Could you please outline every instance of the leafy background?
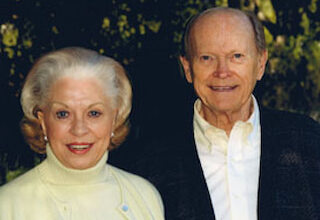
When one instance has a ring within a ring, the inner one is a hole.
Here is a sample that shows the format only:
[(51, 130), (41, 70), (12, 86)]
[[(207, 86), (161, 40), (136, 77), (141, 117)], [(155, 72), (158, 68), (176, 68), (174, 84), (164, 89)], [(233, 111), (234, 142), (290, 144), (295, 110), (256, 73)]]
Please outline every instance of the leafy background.
[(319, 0), (210, 0), (129, 0), (76, 0), (0, 0), (0, 83), (1, 112), (0, 125), (0, 186), (39, 163), (44, 157), (33, 153), (24, 142), (19, 126), (22, 115), (19, 99), (22, 84), (27, 73), (36, 59), (47, 52), (67, 46), (81, 46), (93, 49), (105, 55), (113, 57), (124, 65), (130, 76), (134, 89), (133, 110), (131, 115), (132, 131), (128, 141), (150, 134), (154, 126), (165, 127), (170, 120), (179, 120), (180, 113), (191, 104), (192, 90), (180, 75), (180, 69), (177, 59), (180, 50), (184, 27), (189, 17), (207, 8), (215, 6), (226, 6), (254, 11), (264, 24), (267, 43), (269, 51), (269, 60), (265, 76), (262, 81), (258, 83), (255, 93), (264, 106), (308, 114), (319, 121), (320, 115), (320, 7)]

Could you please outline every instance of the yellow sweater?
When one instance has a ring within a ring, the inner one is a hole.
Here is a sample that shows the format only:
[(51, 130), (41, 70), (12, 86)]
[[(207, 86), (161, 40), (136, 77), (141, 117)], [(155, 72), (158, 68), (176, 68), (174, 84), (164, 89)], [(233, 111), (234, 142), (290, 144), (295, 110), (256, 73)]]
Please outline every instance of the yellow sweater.
[(77, 170), (66, 168), (59, 162), (50, 149), (50, 147), (47, 147), (47, 159), (31, 170), (0, 188), (0, 220), (98, 220), (147, 219), (161, 220), (165, 218), (161, 199), (157, 191), (150, 183), (138, 176), (131, 174), (107, 164), (107, 152), (95, 167), (84, 170)]

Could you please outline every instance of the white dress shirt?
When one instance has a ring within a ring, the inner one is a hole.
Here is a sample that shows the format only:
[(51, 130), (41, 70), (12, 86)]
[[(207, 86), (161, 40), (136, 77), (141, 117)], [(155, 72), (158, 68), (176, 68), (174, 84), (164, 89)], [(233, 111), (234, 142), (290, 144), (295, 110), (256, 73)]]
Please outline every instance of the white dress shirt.
[(200, 115), (201, 102), (198, 98), (194, 105), (194, 133), (197, 149), (204, 175), (206, 180), (215, 214), (216, 220), (257, 220), (257, 203), (259, 176), (261, 132), (260, 127), (259, 110), (256, 99), (252, 96), (254, 104), (254, 110), (247, 122), (237, 121), (233, 127), (228, 138), (225, 131), (215, 127), (210, 124)]

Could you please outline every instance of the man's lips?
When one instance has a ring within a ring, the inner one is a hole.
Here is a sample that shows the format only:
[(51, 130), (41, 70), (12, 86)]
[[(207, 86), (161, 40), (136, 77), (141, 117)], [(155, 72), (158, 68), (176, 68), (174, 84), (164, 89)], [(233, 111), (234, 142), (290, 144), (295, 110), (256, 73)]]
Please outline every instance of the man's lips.
[(233, 86), (209, 86), (210, 89), (216, 92), (228, 92), (232, 91), (238, 87), (237, 85)]
[(67, 144), (68, 149), (73, 153), (78, 154), (83, 154), (87, 152), (92, 148), (93, 144), (94, 143), (69, 143), (71, 144)]

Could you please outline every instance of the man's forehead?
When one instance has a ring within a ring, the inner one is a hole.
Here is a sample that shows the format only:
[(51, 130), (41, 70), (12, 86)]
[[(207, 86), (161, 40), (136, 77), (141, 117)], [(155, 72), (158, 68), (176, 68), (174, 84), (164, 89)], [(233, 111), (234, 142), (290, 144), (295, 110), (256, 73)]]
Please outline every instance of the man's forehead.
[(210, 11), (198, 17), (197, 21), (195, 21), (195, 22), (192, 29), (197, 29), (197, 27), (205, 26), (210, 25), (210, 23), (222, 24), (225, 23), (229, 22), (231, 24), (245, 28), (248, 28), (249, 31), (252, 31), (253, 29), (252, 25), (249, 19), (246, 15), (246, 14), (242, 12), (237, 10), (227, 9), (223, 10), (222, 8), (222, 10), (212, 11)]
[(243, 50), (252, 52), (252, 48), (255, 47), (255, 39), (253, 27), (247, 15), (241, 12), (239, 13), (231, 11), (220, 11), (212, 13), (208, 13), (204, 15), (196, 22), (191, 30), (190, 35), (190, 48), (191, 53), (196, 53), (201, 47), (201, 50), (215, 49), (219, 48), (222, 50), (219, 52), (225, 51), (226, 53), (235, 50)]

